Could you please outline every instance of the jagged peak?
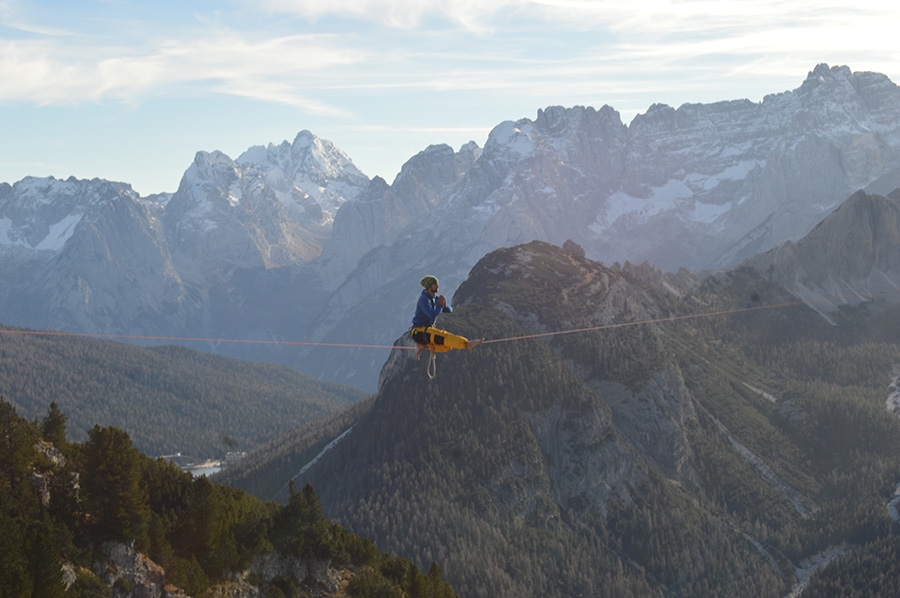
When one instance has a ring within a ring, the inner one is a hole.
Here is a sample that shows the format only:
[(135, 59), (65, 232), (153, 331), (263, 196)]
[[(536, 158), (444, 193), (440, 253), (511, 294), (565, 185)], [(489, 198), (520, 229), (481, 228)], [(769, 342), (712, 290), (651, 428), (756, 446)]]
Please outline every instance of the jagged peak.
[(357, 199), (369, 182), (369, 178), (359, 170), (349, 157), (330, 141), (318, 137), (304, 129), (297, 134), (292, 144), (285, 141), (278, 145), (253, 146), (238, 157), (237, 162), (245, 172), (258, 171), (275, 190), (283, 195), (299, 192), (313, 199), (325, 213), (327, 222), (331, 220), (337, 210), (343, 203)]
[(829, 65), (825, 63), (819, 63), (813, 70), (808, 73), (807, 79), (817, 79), (822, 80), (835, 78), (839, 75), (846, 77), (850, 77), (852, 74), (850, 68), (846, 66), (841, 66), (829, 67)]
[(139, 197), (130, 184), (96, 178), (88, 180), (71, 176), (66, 179), (58, 179), (52, 176), (44, 177), (36, 177), (28, 176), (11, 185), (5, 184), (7, 188), (0, 187), (0, 198), (5, 198), (9, 202), (14, 202), (17, 207), (23, 208), (62, 203), (66, 204), (68, 208), (74, 211), (82, 211), (87, 207), (117, 196)]
[(516, 121), (503, 121), (492, 129), (485, 144), (485, 152), (494, 155), (506, 155), (518, 160), (533, 155), (535, 148), (535, 142), (537, 137), (533, 121), (527, 118)]
[(218, 182), (234, 180), (239, 176), (239, 167), (235, 161), (218, 149), (211, 152), (203, 151), (197, 151), (193, 162), (183, 176), (181, 186), (199, 184), (207, 181)]
[(890, 91), (896, 89), (896, 85), (886, 76), (880, 73), (862, 72), (853, 72), (849, 67), (844, 65), (831, 67), (823, 63), (818, 65), (808, 73), (807, 77), (796, 91), (799, 95), (804, 96), (823, 90), (844, 90), (844, 92), (865, 97), (874, 95), (881, 91)]
[(569, 108), (565, 108), (561, 106), (549, 106), (544, 110), (539, 109), (534, 125), (538, 129), (549, 133), (555, 136), (562, 136), (585, 128), (585, 125), (596, 124), (624, 128), (619, 112), (605, 104), (598, 110), (590, 106), (575, 105)]
[(322, 140), (308, 130), (304, 129), (297, 133), (291, 147), (300, 148), (310, 146), (316, 143), (322, 143), (331, 144), (329, 142)]
[(210, 164), (214, 165), (223, 164), (230, 166), (235, 162), (226, 154), (220, 150), (206, 151), (202, 150), (195, 153), (194, 164)]

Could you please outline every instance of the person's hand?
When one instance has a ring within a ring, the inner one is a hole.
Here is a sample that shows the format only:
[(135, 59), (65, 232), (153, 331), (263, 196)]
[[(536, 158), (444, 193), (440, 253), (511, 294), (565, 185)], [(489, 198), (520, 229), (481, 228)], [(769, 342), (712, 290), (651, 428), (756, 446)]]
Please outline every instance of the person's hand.
[(446, 299), (444, 295), (440, 295), (437, 299), (436, 304), (441, 307), (445, 307), (447, 304)]

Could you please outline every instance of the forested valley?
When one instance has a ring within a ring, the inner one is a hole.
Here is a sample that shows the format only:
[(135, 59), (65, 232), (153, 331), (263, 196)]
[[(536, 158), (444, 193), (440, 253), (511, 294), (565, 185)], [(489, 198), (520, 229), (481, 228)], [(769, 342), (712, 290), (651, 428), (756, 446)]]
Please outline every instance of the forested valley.
[(281, 433), (339, 410), (364, 398), (367, 394), (349, 387), (324, 383), (287, 366), (245, 362), (175, 346), (142, 347), (112, 341), (64, 335), (45, 334), (0, 325), (0, 392), (24, 418), (40, 417), (53, 401), (69, 418), (69, 436), (83, 442), (96, 422), (126, 430), (137, 448), (151, 456), (180, 453), (198, 458), (222, 457), (229, 451), (246, 451), (268, 441)]

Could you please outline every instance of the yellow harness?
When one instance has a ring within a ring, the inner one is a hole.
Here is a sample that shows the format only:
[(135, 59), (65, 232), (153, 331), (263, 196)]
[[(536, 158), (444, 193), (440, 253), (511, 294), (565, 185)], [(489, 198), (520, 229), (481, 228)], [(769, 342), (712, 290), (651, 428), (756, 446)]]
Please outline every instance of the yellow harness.
[(451, 334), (445, 331), (428, 326), (421, 326), (410, 329), (410, 333), (415, 342), (424, 346), (433, 353), (448, 352), (454, 347), (444, 343)]

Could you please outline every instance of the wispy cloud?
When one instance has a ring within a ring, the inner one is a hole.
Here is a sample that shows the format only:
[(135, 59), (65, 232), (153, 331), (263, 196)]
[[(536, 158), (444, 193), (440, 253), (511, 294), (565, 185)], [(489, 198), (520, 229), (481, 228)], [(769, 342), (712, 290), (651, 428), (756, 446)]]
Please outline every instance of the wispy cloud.
[(74, 47), (57, 39), (0, 40), (0, 79), (5, 83), (0, 89), (0, 100), (33, 102), (41, 105), (67, 104), (106, 99), (137, 101), (145, 93), (156, 93), (187, 83), (206, 82), (218, 92), (307, 106), (317, 111), (329, 110), (318, 103), (302, 101), (302, 94), (291, 98), (290, 89), (300, 87), (288, 81), (299, 81), (306, 74), (333, 69), (362, 60), (361, 53), (343, 46), (338, 39), (327, 35), (298, 35), (253, 41), (230, 31), (218, 31), (195, 40), (163, 40), (152, 46), (132, 47), (80, 44)]
[(519, 0), (495, 0), (489, 3), (482, 0), (332, 0), (325, 2), (318, 0), (257, 0), (252, 4), (272, 13), (293, 14), (309, 20), (316, 20), (328, 16), (359, 19), (401, 29), (416, 28), (428, 20), (444, 19), (472, 30), (483, 30), (495, 14), (511, 6), (518, 7), (532, 3)]
[(0, 37), (0, 101), (20, 101), (46, 105), (108, 100), (139, 102), (147, 95), (178, 94), (178, 88), (203, 86), (207, 91), (299, 107), (312, 113), (346, 117), (350, 112), (327, 97), (329, 90), (380, 90), (387, 94), (401, 90), (507, 90), (513, 93), (542, 93), (551, 82), (555, 88), (577, 90), (627, 83), (647, 87), (664, 75), (683, 75), (682, 84), (691, 84), (710, 72), (740, 77), (762, 63), (792, 76), (825, 60), (851, 64), (855, 57), (867, 56), (865, 68), (890, 71), (898, 57), (893, 29), (900, 20), (900, 7), (894, 2), (873, 2), (851, 7), (835, 0), (647, 0), (637, 7), (617, 0), (457, 0), (265, 0), (254, 2), (254, 28), (240, 28), (237, 15), (219, 12), (196, 16), (191, 23), (180, 23), (174, 36), (160, 23), (141, 29), (134, 22), (107, 23), (102, 31), (94, 24), (71, 22), (65, 30), (57, 23), (44, 23), (17, 2), (0, 0), (0, 23), (21, 35)]

